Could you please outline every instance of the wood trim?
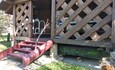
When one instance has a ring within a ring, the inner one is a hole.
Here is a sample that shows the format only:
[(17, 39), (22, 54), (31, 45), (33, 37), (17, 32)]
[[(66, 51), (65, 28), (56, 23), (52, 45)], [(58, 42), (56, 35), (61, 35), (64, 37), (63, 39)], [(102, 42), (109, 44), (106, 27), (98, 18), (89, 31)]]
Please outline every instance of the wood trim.
[(110, 42), (106, 42), (94, 41), (90, 41), (86, 40), (88, 41), (82, 40), (77, 40), (63, 39), (53, 39), (53, 40), (55, 43), (64, 44), (77, 45), (83, 46), (96, 47), (108, 48), (112, 48), (112, 44)]
[(51, 37), (52, 39), (55, 38), (56, 32), (56, 0), (52, 0), (52, 6), (51, 19)]
[(16, 5), (13, 5), (13, 40), (11, 46), (12, 44), (12, 46), (16, 44), (16, 39), (15, 41), (16, 33)]
[(113, 0), (113, 4), (112, 15), (113, 13), (112, 18), (112, 41), (111, 39), (112, 43), (115, 43), (115, 0)]
[(71, 36), (76, 32), (83, 26), (90, 20), (98, 14), (109, 5), (110, 5), (111, 2), (112, 4), (112, 0), (106, 0), (102, 3), (95, 9), (89, 14), (91, 15), (87, 15), (82, 21), (78, 23), (74, 26), (71, 28), (73, 29), (71, 29), (67, 32), (65, 34), (62, 38), (66, 38), (65, 39), (70, 37)]
[(15, 0), (14, 3), (15, 4), (23, 3), (31, 0)]
[(32, 26), (33, 14), (33, 4), (31, 0), (30, 2), (30, 7), (29, 5), (30, 9), (30, 10), (29, 14), (30, 12), (29, 17), (29, 24), (30, 22), (29, 27), (29, 36), (31, 39), (32, 35)]

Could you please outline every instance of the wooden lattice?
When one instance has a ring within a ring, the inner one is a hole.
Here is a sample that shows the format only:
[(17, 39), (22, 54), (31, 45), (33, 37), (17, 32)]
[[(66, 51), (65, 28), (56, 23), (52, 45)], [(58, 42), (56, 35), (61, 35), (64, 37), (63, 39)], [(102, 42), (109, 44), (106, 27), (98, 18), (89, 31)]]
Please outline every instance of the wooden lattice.
[[(101, 41), (109, 41), (111, 40), (112, 22), (111, 24), (112, 16), (112, 0), (57, 0), (56, 3), (56, 20), (57, 24), (56, 29), (56, 35), (60, 35), (60, 39), (67, 39), (80, 40), (84, 40)], [(61, 23), (63, 24), (59, 25), (60, 22), (59, 21), (63, 22)]]
[(19, 4), (17, 4), (15, 9), (16, 13), (16, 27), (15, 25), (16, 32), (16, 36), (20, 36), (27, 37), (29, 36), (29, 29), (30, 31), (29, 25), (31, 22), (30, 23), (31, 18), (30, 13), (31, 15), (31, 5), (30, 1), (27, 2)]

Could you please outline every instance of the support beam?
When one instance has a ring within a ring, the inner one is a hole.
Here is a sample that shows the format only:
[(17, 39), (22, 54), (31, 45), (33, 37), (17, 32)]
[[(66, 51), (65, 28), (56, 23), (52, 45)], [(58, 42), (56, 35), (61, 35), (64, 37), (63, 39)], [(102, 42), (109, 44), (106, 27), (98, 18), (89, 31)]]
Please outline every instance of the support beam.
[(6, 3), (13, 4), (13, 0), (2, 0), (5, 1)]
[(31, 0), (30, 2), (30, 6), (28, 7), (30, 7), (29, 18), (30, 16), (29, 21), (29, 29), (28, 27), (29, 31), (29, 38), (33, 37), (32, 36), (32, 26), (33, 14), (33, 4)]
[(14, 4), (23, 3), (28, 1), (30, 0), (15, 0), (14, 3)]
[(16, 5), (13, 5), (13, 37), (12, 44), (10, 45), (14, 46), (16, 43), (16, 39), (15, 41), (16, 36), (15, 31), (16, 19)]
[[(51, 18), (51, 38), (54, 39), (56, 34), (56, 0), (52, 0), (52, 10), (51, 15), (52, 13)], [(57, 59), (58, 53), (57, 55), (58, 51), (58, 45), (56, 44), (54, 44), (52, 48), (50, 50), (50, 57), (53, 59)]]
[(110, 42), (106, 42), (96, 41), (89, 41), (81, 40), (77, 40), (63, 39), (54, 39), (52, 40), (56, 43), (63, 44), (68, 44), (66, 45), (70, 44), (68, 45), (75, 45), (86, 46), (93, 47), (91, 48), (95, 47), (108, 48), (112, 48), (112, 44)]
[(114, 43), (115, 45), (115, 0), (113, 0), (113, 8), (112, 15), (113, 13), (112, 20), (112, 43)]
[(51, 19), (51, 37), (52, 39), (55, 38), (56, 32), (56, 1), (54, 0), (52, 0), (52, 4), (51, 8), (52, 6)]
[(4, 11), (7, 12), (12, 8), (12, 5), (11, 5)]

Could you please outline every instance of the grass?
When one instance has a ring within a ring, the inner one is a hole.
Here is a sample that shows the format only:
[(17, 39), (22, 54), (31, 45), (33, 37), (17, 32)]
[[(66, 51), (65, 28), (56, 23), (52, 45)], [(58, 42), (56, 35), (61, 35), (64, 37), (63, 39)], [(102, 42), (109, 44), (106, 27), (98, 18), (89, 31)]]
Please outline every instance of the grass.
[(54, 62), (47, 64), (40, 67), (35, 70), (91, 70), (89, 68), (75, 65), (65, 63), (61, 62)]
[(9, 42), (11, 41), (7, 42), (7, 34), (3, 34), (1, 38), (0, 36), (0, 51), (2, 51), (6, 49), (11, 46), (11, 42)]

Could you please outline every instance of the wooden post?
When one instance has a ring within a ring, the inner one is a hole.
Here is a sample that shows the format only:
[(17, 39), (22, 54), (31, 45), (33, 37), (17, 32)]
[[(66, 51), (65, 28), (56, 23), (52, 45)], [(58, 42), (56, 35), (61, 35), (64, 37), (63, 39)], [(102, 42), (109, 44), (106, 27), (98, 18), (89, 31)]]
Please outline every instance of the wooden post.
[(30, 9), (29, 20), (29, 29), (28, 27), (29, 31), (29, 38), (33, 37), (32, 36), (32, 27), (33, 15), (33, 4), (31, 0), (30, 1), (30, 7), (29, 5)]
[(113, 0), (113, 5), (112, 16), (113, 14), (112, 19), (112, 43), (115, 44), (115, 0)]
[[(54, 39), (56, 35), (56, 0), (52, 0), (52, 4), (51, 8), (52, 6), (51, 19), (51, 38)], [(58, 56), (57, 52), (58, 54), (58, 45), (56, 44), (54, 44), (51, 49), (50, 52), (50, 57), (53, 59), (57, 59), (57, 54)]]
[(16, 37), (15, 33), (16, 29), (15, 30), (16, 20), (16, 5), (14, 3), (13, 8), (13, 34), (11, 46), (15, 45), (16, 43), (15, 37), (16, 39), (15, 35)]

